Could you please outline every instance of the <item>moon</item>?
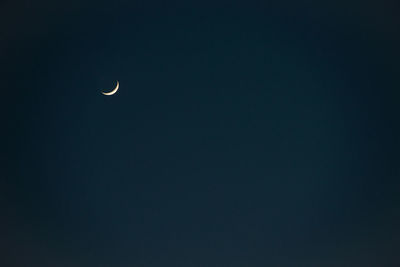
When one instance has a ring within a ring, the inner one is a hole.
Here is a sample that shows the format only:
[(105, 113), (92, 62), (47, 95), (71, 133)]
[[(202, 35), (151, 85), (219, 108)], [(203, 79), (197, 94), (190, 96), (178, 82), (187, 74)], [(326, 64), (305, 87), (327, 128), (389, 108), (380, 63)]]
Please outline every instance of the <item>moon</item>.
[(119, 88), (119, 83), (117, 80), (117, 84), (116, 86), (112, 91), (108, 92), (102, 92), (103, 95), (107, 95), (107, 96), (115, 94), (118, 90)]

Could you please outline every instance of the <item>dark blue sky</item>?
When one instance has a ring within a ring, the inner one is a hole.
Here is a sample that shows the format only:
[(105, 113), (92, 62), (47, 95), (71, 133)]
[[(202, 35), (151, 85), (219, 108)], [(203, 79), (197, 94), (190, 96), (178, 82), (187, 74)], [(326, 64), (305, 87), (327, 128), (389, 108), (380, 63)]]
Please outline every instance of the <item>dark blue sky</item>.
[[(3, 266), (210, 266), (399, 266), (400, 258), (397, 254), (400, 239), (399, 100), (399, 21), (393, 4), (383, 1), (359, 4), (355, 2), (313, 5), (296, 2), (260, 4), (202, 4), (142, 3), (126, 1), (98, 2), (45, 2), (17, 1), (1, 4), (2, 31), (0, 76), (4, 93), (1, 104), (4, 175), (0, 182), (2, 209), (0, 229)], [(100, 91), (112, 89), (118, 79), (121, 89), (112, 97), (103, 96)]]

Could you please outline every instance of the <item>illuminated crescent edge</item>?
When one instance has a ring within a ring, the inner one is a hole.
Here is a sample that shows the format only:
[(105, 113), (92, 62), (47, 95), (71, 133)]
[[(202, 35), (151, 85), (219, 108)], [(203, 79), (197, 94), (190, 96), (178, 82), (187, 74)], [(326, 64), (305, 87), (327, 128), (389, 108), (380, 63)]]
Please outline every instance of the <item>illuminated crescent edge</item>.
[(117, 80), (117, 84), (115, 88), (111, 91), (107, 93), (106, 92), (102, 92), (103, 95), (107, 95), (107, 96), (115, 94), (119, 88), (119, 83)]

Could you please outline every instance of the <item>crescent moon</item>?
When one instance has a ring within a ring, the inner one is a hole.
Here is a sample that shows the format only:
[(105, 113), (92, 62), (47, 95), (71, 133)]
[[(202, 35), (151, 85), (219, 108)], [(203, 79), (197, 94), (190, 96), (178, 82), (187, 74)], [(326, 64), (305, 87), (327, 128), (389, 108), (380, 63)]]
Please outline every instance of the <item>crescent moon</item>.
[(107, 96), (115, 94), (119, 88), (119, 83), (117, 80), (117, 85), (116, 86), (112, 91), (108, 92), (102, 92), (103, 95), (107, 95)]

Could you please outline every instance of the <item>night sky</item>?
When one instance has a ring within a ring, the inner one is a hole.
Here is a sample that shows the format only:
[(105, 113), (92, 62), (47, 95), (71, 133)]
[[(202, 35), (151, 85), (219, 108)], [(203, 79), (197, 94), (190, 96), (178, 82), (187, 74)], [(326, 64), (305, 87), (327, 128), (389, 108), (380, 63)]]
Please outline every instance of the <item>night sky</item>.
[[(224, 2), (209, 4), (191, 1), (185, 3), (138, 1), (10, 1), (0, 3), (1, 154), (0, 195), (0, 266), (125, 267), (279, 267), (369, 267), (400, 267), (400, 27), (399, 6), (393, 1), (354, 1), (313, 4), (303, 1), (261, 2), (257, 4)], [(100, 91), (112, 91), (118, 79), (120, 90), (114, 96), (103, 96)]]

